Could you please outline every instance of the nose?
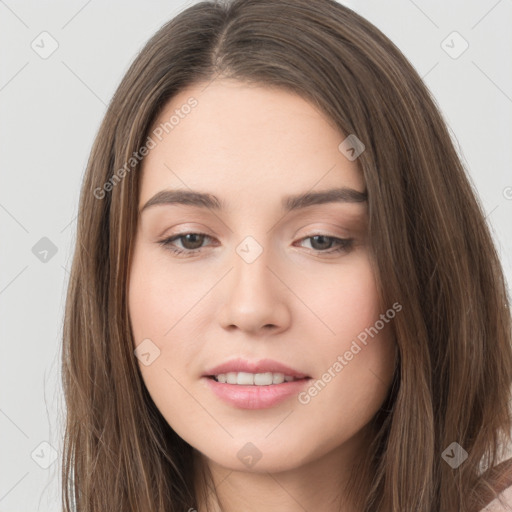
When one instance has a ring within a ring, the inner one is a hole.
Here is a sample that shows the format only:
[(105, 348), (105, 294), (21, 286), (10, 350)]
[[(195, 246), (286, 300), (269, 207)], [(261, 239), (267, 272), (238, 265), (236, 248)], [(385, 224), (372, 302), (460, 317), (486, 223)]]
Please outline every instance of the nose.
[(219, 320), (223, 328), (230, 330), (239, 329), (252, 335), (275, 333), (285, 330), (289, 327), (291, 316), (288, 301), (292, 294), (283, 283), (284, 279), (279, 275), (269, 257), (269, 252), (265, 250), (253, 261), (247, 260), (235, 252), (231, 261), (233, 268), (226, 277), (222, 293), (224, 300), (219, 313)]

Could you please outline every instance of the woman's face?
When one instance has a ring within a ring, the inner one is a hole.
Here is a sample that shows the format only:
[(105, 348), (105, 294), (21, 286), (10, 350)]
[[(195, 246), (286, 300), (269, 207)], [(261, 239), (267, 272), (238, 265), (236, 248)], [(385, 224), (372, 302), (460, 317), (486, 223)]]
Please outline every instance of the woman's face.
[[(142, 171), (139, 204), (140, 215), (129, 279), (129, 309), (138, 363), (150, 395), (170, 426), (185, 440), (214, 463), (234, 470), (277, 471), (295, 468), (337, 451), (359, 450), (356, 440), (386, 397), (392, 378), (395, 354), (389, 321), (400, 308), (379, 304), (374, 275), (370, 264), (367, 235), (367, 204), (358, 193), (366, 189), (352, 152), (338, 149), (345, 137), (307, 101), (289, 92), (224, 80), (190, 87), (173, 98), (154, 125)], [(337, 189), (342, 193), (322, 197), (300, 200), (292, 197)], [(162, 194), (162, 191), (203, 194), (183, 198)]]

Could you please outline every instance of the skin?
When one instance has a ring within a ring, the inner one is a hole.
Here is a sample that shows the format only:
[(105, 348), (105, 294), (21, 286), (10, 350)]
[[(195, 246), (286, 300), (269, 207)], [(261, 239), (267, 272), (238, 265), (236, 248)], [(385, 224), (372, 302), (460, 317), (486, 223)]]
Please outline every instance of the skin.
[[(210, 467), (224, 511), (254, 511), (339, 510), (338, 499), (346, 511), (356, 510), (344, 491), (344, 483), (369, 443), (365, 427), (385, 400), (392, 380), (395, 361), (395, 343), (388, 323), (308, 404), (300, 403), (296, 395), (269, 409), (246, 410), (225, 403), (210, 391), (201, 377), (208, 368), (239, 356), (253, 360), (272, 358), (319, 380), (359, 335), (392, 306), (379, 303), (367, 242), (367, 203), (339, 202), (317, 205), (284, 214), (281, 208), (282, 196), (345, 186), (364, 192), (365, 184), (356, 162), (348, 160), (337, 147), (346, 138), (321, 112), (303, 98), (287, 91), (224, 79), (184, 89), (170, 101), (154, 126), (166, 120), (193, 95), (199, 104), (145, 156), (142, 169), (139, 209), (155, 194), (164, 189), (190, 189), (213, 194), (226, 203), (227, 209), (219, 212), (188, 205), (153, 205), (140, 214), (129, 278), (129, 310), (135, 346), (148, 337), (161, 353), (148, 367), (138, 362), (148, 391), (170, 426), (195, 449), (198, 461)], [(186, 250), (201, 246), (200, 252), (191, 256), (177, 255), (157, 242), (179, 233), (206, 233), (203, 242), (177, 238), (172, 245)], [(252, 236), (264, 251), (249, 265), (235, 250), (246, 236)], [(249, 441), (261, 452), (261, 459), (249, 469), (236, 454)], [(355, 239), (351, 248), (334, 254), (337, 244), (307, 238), (317, 235)]]

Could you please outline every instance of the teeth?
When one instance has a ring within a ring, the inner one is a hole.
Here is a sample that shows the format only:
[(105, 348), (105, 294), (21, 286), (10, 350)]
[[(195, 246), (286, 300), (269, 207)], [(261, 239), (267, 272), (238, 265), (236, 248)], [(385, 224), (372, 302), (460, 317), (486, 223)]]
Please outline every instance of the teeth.
[(296, 380), (293, 376), (285, 376), (285, 374), (276, 372), (277, 373), (269, 372), (262, 373), (234, 372), (230, 372), (214, 376), (215, 380), (221, 383), (244, 385), (253, 385), (262, 386), (274, 384), (279, 384)]
[(278, 384), (282, 383), (287, 379), (293, 380), (293, 377), (286, 376), (282, 373), (276, 373), (272, 375), (272, 384)]

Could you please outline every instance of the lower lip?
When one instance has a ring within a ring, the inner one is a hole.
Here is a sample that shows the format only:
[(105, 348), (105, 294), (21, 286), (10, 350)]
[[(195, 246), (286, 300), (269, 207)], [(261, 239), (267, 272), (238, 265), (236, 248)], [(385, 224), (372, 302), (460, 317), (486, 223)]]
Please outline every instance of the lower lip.
[(308, 378), (299, 380), (263, 386), (220, 383), (213, 379), (208, 377), (203, 377), (210, 389), (220, 398), (226, 402), (236, 407), (244, 409), (262, 409), (272, 407), (284, 401), (290, 397), (298, 394), (311, 379)]

